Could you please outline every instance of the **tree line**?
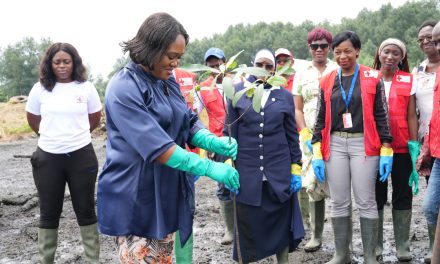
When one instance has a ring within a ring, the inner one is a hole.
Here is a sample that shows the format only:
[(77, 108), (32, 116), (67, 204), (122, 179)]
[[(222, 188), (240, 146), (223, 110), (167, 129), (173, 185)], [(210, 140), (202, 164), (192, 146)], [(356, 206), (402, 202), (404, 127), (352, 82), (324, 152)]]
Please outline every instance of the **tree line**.
[[(307, 20), (298, 25), (278, 22), (271, 23), (243, 24), (231, 25), (224, 33), (190, 41), (185, 54), (181, 60), (181, 64), (191, 64), (196, 63), (203, 64), (203, 57), (206, 50), (213, 46), (223, 49), (227, 56), (231, 56), (244, 49), (244, 52), (238, 57), (238, 63), (250, 65), (254, 55), (260, 48), (268, 48), (274, 50), (280, 47), (287, 48), (293, 52), (296, 59), (310, 59), (307, 43), (307, 33), (317, 26), (327, 29), (334, 35), (344, 30), (352, 30), (358, 34), (362, 42), (362, 47), (359, 62), (368, 66), (372, 65), (377, 47), (387, 38), (392, 37), (401, 39), (407, 46), (410, 68), (414, 67), (425, 58), (417, 43), (417, 32), (420, 25), (427, 20), (440, 20), (440, 5), (437, 0), (421, 0), (419, 1), (409, 1), (400, 7), (394, 8), (389, 3), (381, 6), (376, 12), (363, 8), (354, 19), (343, 18), (339, 24), (333, 24), (328, 21), (317, 23)], [(34, 84), (38, 79), (38, 65), (45, 51), (52, 43), (49, 37), (37, 41), (30, 37), (26, 37), (21, 41), (0, 49), (0, 102), (6, 101), (11, 97), (17, 95), (27, 95)], [(101, 76), (89, 76), (90, 80), (95, 84), (101, 96), (103, 96), (108, 79), (126, 63), (128, 57), (121, 57), (116, 60), (113, 66), (113, 71), (105, 78)]]

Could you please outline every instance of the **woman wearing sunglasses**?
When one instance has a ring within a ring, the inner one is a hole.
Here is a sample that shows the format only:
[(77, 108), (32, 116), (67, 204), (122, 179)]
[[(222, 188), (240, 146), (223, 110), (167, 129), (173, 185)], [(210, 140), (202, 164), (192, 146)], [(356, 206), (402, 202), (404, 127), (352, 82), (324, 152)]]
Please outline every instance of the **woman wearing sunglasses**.
[[(382, 182), (386, 180), (391, 171), (392, 159), (391, 137), (388, 122), (388, 116), (383, 85), (380, 72), (359, 64), (357, 60), (361, 47), (361, 42), (357, 34), (352, 31), (345, 31), (338, 34), (333, 38), (332, 47), (335, 59), (339, 67), (335, 70), (320, 79), (321, 90), (319, 94), (317, 116), (312, 138), (313, 152), (312, 165), (317, 179), (322, 183), (326, 180), (329, 186), (331, 201), (331, 219), (334, 233), (335, 247), (335, 253), (333, 258), (329, 263), (350, 263), (349, 242), (351, 218), (351, 187), (353, 190), (356, 206), (359, 210), (361, 233), (364, 256), (364, 263), (377, 263), (375, 256), (375, 247), (377, 242), (378, 226), (378, 214), (375, 196), (376, 173), (379, 167)], [(324, 165), (327, 172), (324, 176)]]
[[(275, 254), (279, 263), (288, 263), (288, 252), (293, 251), (304, 236), (304, 231), (296, 192), (301, 189), (300, 167), (301, 153), (298, 142), (298, 135), (295, 121), (293, 95), (285, 89), (267, 84), (264, 77), (251, 76), (248, 81), (256, 81), (264, 84), (264, 91), (261, 102), (261, 110), (257, 114), (251, 106), (252, 102), (247, 96), (242, 96), (234, 107), (231, 101), (227, 103), (229, 123), (237, 120), (231, 127), (231, 136), (237, 139), (238, 151), (235, 166), (240, 175), (240, 194), (236, 198), (237, 233), (235, 237), (233, 257), (236, 261), (240, 258), (245, 263), (253, 262)], [(254, 66), (264, 68), (271, 73), (275, 70), (275, 58), (271, 51), (263, 49), (256, 54)], [(235, 88), (237, 92), (244, 89), (250, 82), (238, 83)]]
[[(317, 182), (311, 164), (312, 154), (309, 148), (311, 145), (312, 131), (316, 118), (316, 107), (318, 99), (319, 89), (319, 79), (337, 68), (337, 64), (327, 58), (332, 40), (332, 34), (327, 30), (320, 28), (316, 28), (308, 33), (307, 41), (312, 59), (306, 67), (296, 72), (296, 76), (293, 85), (293, 91), (295, 103), (295, 114), (296, 120), (300, 133), (300, 141), (303, 155), (303, 159), (302, 171), (304, 179), (302, 189), (299, 193), (301, 209), (304, 222), (310, 221), (310, 227), (312, 232), (310, 241), (304, 247), (305, 252), (312, 252), (318, 250), (322, 244), (322, 235), (324, 226), (325, 210), (325, 199), (328, 195), (328, 187)], [(303, 213), (309, 210), (303, 208), (310, 208), (310, 217)]]

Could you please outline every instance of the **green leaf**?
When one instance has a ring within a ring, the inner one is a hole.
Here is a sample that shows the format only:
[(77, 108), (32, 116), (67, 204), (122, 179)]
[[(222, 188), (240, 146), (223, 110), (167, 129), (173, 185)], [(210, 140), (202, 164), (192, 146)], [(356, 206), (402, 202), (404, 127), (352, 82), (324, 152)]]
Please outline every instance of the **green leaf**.
[(232, 105), (235, 107), (238, 101), (248, 90), (252, 88), (253, 87), (247, 87), (240, 91), (236, 93), (235, 93), (234, 97), (232, 101)]
[(280, 69), (277, 69), (275, 74), (278, 75), (285, 74), (289, 74), (285, 72), (289, 69), (292, 69), (293, 70), (290, 65), (291, 61), (290, 60), (284, 64), (283, 67), (279, 68)]
[(262, 97), (264, 93), (264, 84), (259, 84), (255, 90), (253, 97), (252, 104), (252, 106), (255, 112), (259, 113), (261, 109), (261, 103)]
[(223, 91), (225, 95), (228, 99), (233, 100), (235, 91), (232, 78), (228, 76), (227, 76), (223, 78), (222, 83)]
[(283, 76), (277, 75), (273, 76), (271, 76), (267, 81), (267, 83), (271, 84), (273, 86), (285, 86), (287, 83), (286, 79)]
[(243, 52), (245, 51), (243, 50), (241, 50), (241, 51), (234, 55), (227, 61), (226, 66), (226, 70), (235, 68), (237, 64), (237, 62), (235, 61), (238, 56)]
[(186, 71), (193, 72), (204, 72), (208, 71), (209, 72), (220, 73), (220, 71), (214, 68), (209, 67), (204, 65), (198, 64), (186, 64), (180, 67), (178, 67)]
[(255, 67), (240, 67), (235, 69), (231, 72), (238, 73), (243, 73), (252, 75), (260, 77), (260, 76), (263, 77), (270, 76), (270, 73), (264, 69), (263, 68)]
[(249, 99), (250, 98), (253, 96), (255, 89), (255, 87), (253, 86), (251, 87), (250, 88), (247, 92), (246, 95)]

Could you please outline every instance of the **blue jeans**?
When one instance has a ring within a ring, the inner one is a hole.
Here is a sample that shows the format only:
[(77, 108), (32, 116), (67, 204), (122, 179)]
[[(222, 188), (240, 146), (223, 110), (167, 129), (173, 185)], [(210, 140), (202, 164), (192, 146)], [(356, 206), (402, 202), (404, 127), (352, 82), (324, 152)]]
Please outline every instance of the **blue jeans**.
[(435, 158), (434, 165), (430, 177), (428, 186), (425, 195), (423, 203), (423, 209), (428, 225), (436, 225), (439, 211), (440, 203), (440, 158)]

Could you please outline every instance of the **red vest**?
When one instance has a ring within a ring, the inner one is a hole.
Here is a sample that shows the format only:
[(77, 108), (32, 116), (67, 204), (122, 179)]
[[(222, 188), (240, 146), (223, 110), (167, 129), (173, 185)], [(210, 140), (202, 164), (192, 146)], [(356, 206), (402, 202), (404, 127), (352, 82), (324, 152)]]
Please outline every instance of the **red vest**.
[[(364, 139), (365, 151), (367, 156), (378, 156), (380, 153), (381, 142), (377, 131), (376, 124), (373, 113), (375, 97), (376, 95), (376, 87), (381, 77), (380, 72), (360, 64), (360, 72), (359, 72), (362, 103), (363, 113)], [(324, 160), (327, 161), (330, 155), (330, 144), (331, 122), (331, 95), (337, 73), (337, 69), (322, 77), (319, 84), (324, 91), (324, 99), (326, 107), (325, 126), (321, 133), (322, 135), (321, 150)]]
[[(201, 90), (200, 93), (204, 104), (207, 110), (209, 123), (209, 130), (214, 134), (218, 136), (222, 136), (223, 134), (224, 121), (226, 116), (223, 102), (223, 98), (220, 92), (215, 87), (211, 90)], [(201, 87), (210, 87), (214, 78), (211, 75), (208, 79), (201, 83)]]
[(194, 102), (195, 100), (193, 90), (196, 83), (195, 79), (196, 77), (195, 73), (187, 72), (178, 68), (177, 68), (173, 71), (175, 71), (175, 76), (176, 82), (180, 85), (180, 89), (182, 94), (184, 97), (187, 104), (192, 110), (197, 110), (195, 109), (194, 108)]
[(440, 158), (440, 67), (436, 74), (436, 79), (434, 87), (433, 110), (429, 128), (429, 148), (431, 155), (436, 158)]
[(412, 86), (413, 78), (412, 74), (406, 72), (400, 71), (396, 71), (394, 74), (390, 90), (389, 99), (388, 106), (389, 104), (389, 113), (390, 131), (393, 138), (391, 145), (393, 149), (394, 153), (408, 153), (408, 142), (409, 138), (408, 119), (408, 108), (410, 95)]
[[(174, 69), (174, 70), (176, 82), (179, 84), (181, 92), (184, 97), (188, 107), (194, 111), (196, 111), (196, 109), (194, 109), (194, 101), (195, 99), (193, 93), (195, 84), (196, 86), (196, 82), (195, 80), (196, 76), (194, 73), (188, 72), (185, 71), (178, 68)], [(187, 151), (190, 151), (194, 153), (199, 154), (199, 148), (190, 149), (187, 145), (186, 147)]]

